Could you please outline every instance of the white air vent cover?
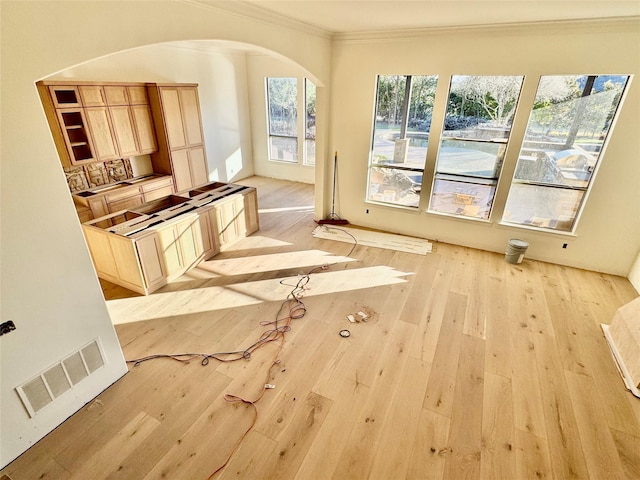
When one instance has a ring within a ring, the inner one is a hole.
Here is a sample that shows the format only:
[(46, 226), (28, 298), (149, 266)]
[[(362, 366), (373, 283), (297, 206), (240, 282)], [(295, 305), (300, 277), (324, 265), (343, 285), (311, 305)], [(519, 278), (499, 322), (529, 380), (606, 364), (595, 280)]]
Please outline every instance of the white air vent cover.
[(98, 338), (78, 350), (16, 388), (17, 392), (31, 417), (47, 405), (52, 402), (81, 381), (105, 365), (105, 357)]

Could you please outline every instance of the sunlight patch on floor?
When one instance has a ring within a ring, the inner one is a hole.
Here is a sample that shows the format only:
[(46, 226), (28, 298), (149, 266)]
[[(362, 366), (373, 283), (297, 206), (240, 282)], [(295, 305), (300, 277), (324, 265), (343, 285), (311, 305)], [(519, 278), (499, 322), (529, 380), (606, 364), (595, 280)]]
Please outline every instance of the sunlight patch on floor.
[(242, 275), (247, 274), (299, 268), (301, 273), (306, 273), (313, 267), (326, 264), (331, 265), (338, 263), (357, 261), (352, 258), (341, 256), (336, 256), (330, 253), (319, 250), (308, 250), (302, 251), (288, 252), (245, 257), (238, 257), (225, 259), (205, 261), (171, 283), (187, 282), (196, 279), (216, 278), (222, 276)]
[[(171, 292), (153, 294), (148, 296), (128, 298), (107, 301), (107, 307), (113, 323), (118, 324), (212, 311), (255, 304), (263, 302), (284, 300), (298, 280), (298, 275), (281, 279), (273, 279), (222, 286), (208, 287)], [(304, 296), (315, 296), (407, 282), (403, 277), (414, 273), (402, 272), (386, 266), (377, 266), (365, 268), (323, 272), (311, 276)]]
[(276, 208), (261, 208), (257, 211), (261, 214), (266, 213), (278, 213), (292, 211), (298, 211), (314, 213), (314, 205), (309, 206), (284, 207)]

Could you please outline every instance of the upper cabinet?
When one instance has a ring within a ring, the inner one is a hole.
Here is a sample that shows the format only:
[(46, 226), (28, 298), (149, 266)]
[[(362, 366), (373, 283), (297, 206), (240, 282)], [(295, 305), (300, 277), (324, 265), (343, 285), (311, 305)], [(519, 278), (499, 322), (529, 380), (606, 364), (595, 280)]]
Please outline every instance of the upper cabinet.
[(103, 87), (98, 85), (82, 85), (78, 87), (82, 101), (83, 107), (99, 107), (106, 106), (107, 104)]
[(175, 192), (182, 192), (209, 182), (207, 164), (197, 86), (193, 84), (152, 85), (148, 87), (151, 110), (158, 135), (159, 148), (157, 153), (151, 158), (154, 162), (154, 171), (173, 175), (175, 183)]
[[(82, 105), (79, 91), (77, 86), (59, 85), (49, 86), (48, 92), (54, 108), (62, 108), (81, 107)], [(45, 88), (40, 88), (41, 86), (39, 83), (39, 89), (42, 97), (42, 92), (48, 90)]]
[(107, 85), (89, 84), (67, 85), (38, 82), (38, 88), (62, 164), (66, 168), (87, 163), (110, 160), (155, 152), (158, 148), (145, 84), (111, 84)]

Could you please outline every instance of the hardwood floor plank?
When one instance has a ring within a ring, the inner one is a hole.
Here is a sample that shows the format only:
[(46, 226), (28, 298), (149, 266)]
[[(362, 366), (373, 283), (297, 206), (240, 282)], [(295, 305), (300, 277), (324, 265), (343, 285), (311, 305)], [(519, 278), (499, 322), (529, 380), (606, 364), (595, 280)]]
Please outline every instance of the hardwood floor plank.
[(425, 480), (443, 480), (446, 459), (450, 452), (448, 444), (448, 438), (450, 426), (450, 418), (423, 408), (420, 413), (417, 432), (414, 441), (407, 472), (406, 479)]
[(350, 435), (349, 440), (343, 451), (334, 474), (334, 478), (367, 478), (371, 473), (372, 465), (378, 446), (386, 442), (382, 435), (385, 420), (393, 406), (393, 399), (401, 381), (398, 372), (403, 371), (408, 358), (406, 347), (415, 331), (415, 325), (397, 321), (388, 333), (389, 338), (377, 362), (377, 376), (371, 387), (369, 396)]
[(576, 418), (579, 433), (590, 478), (625, 478), (625, 473), (610, 430), (609, 430), (603, 409), (596, 386), (592, 378), (566, 370), (565, 375)]
[(346, 446), (352, 431), (365, 406), (366, 399), (370, 396), (370, 387), (360, 383), (355, 383), (350, 379), (344, 376), (336, 376), (335, 381), (337, 394), (332, 400), (332, 405), (314, 441), (310, 446), (301, 465), (296, 474), (296, 478), (302, 479), (326, 480), (331, 479), (340, 459), (343, 450)]
[[(391, 410), (384, 420), (384, 425), (381, 434), (383, 439), (374, 458), (369, 479), (406, 478), (410, 460), (412, 447), (418, 428), (418, 424), (415, 420), (421, 410), (425, 392), (431, 368), (431, 364), (409, 356), (393, 402), (398, 407)], [(393, 444), (393, 448), (388, 447)]]
[(332, 401), (310, 391), (305, 398), (300, 398), (297, 402), (303, 406), (296, 411), (294, 418), (283, 432), (278, 441), (276, 450), (273, 455), (266, 460), (261, 469), (260, 478), (269, 479), (294, 478), (303, 461), (308, 450), (315, 439), (332, 405)]
[(511, 368), (511, 355), (512, 349), (511, 345), (512, 333), (516, 328), (514, 325), (515, 321), (508, 313), (507, 306), (507, 299), (504, 294), (507, 287), (504, 278), (491, 276), (487, 278), (487, 305), (489, 309), (487, 316), (486, 343), (485, 352), (485, 367), (486, 371), (507, 378), (511, 378), (512, 373)]
[(516, 447), (516, 479), (550, 479), (554, 477), (550, 463), (548, 445), (544, 439), (528, 432), (516, 429), (515, 435)]
[(419, 328), (418, 333), (414, 339), (411, 346), (411, 355), (421, 359), (429, 363), (433, 362), (439, 340), (438, 340), (447, 303), (448, 296), (443, 294), (443, 292), (448, 292), (454, 276), (448, 274), (448, 262), (438, 255), (438, 262), (434, 278), (425, 300), (425, 308), (423, 318), (418, 324)]
[(83, 462), (77, 465), (73, 474), (70, 478), (73, 480), (82, 480), (88, 478), (98, 480), (106, 478), (111, 472), (118, 469), (122, 461), (126, 459), (131, 453), (153, 433), (160, 423), (159, 421), (144, 412), (140, 412), (132, 421), (128, 423), (108, 442), (99, 450), (93, 454), (85, 457)]
[(450, 418), (453, 407), (454, 395), (456, 383), (458, 362), (462, 340), (462, 332), (464, 321), (464, 313), (466, 309), (466, 296), (451, 292), (448, 296), (435, 354), (423, 407)]
[(542, 395), (546, 429), (551, 465), (555, 478), (588, 478), (588, 473), (576, 420), (555, 339), (545, 335), (537, 350), (538, 372)]
[(516, 458), (515, 435), (513, 416), (512, 386), (510, 379), (485, 371), (484, 382), (482, 420), (481, 470), (479, 477), (488, 480), (516, 479)]
[(458, 364), (454, 399), (451, 414), (451, 422), (448, 443), (450, 451), (445, 464), (444, 478), (474, 479), (479, 478), (481, 470), (482, 430), (484, 375), (484, 342), (480, 339), (470, 335), (463, 335), (461, 343), (460, 356)]

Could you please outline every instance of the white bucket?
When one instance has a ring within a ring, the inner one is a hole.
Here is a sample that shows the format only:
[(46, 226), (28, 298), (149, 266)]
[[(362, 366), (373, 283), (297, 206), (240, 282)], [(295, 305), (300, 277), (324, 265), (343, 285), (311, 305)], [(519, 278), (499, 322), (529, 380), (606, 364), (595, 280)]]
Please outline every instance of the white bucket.
[(525, 253), (529, 245), (528, 242), (522, 240), (516, 239), (511, 239), (508, 243), (505, 258), (506, 262), (512, 264), (519, 264), (523, 261)]

